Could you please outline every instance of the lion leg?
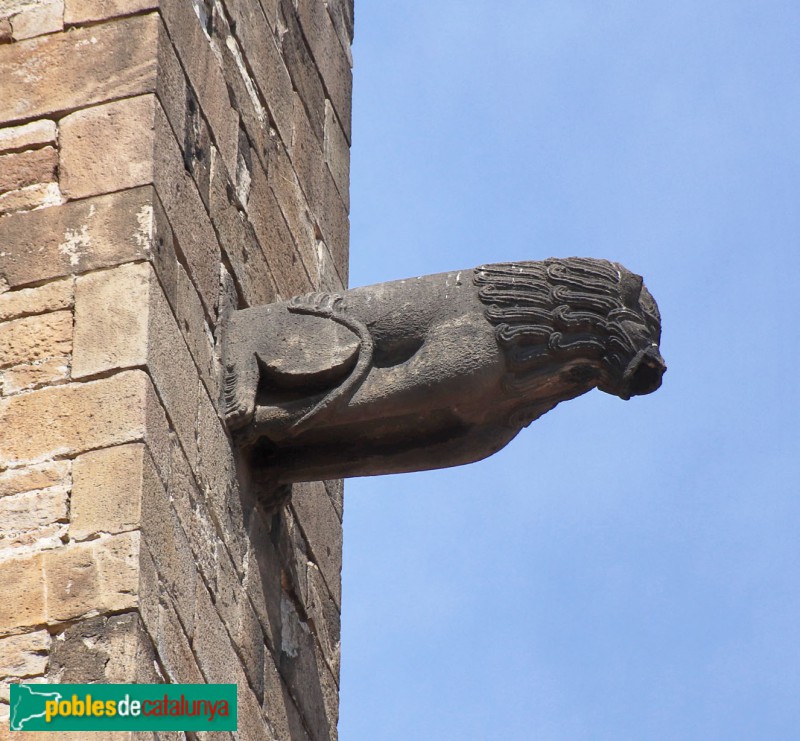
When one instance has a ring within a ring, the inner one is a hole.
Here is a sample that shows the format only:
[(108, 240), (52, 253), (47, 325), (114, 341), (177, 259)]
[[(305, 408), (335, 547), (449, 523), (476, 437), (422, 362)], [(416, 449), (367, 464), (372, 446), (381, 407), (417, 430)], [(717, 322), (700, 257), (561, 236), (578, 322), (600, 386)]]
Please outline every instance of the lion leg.
[(257, 359), (253, 351), (247, 353), (245, 357), (232, 360), (226, 365), (223, 398), (224, 417), (229, 430), (241, 429), (251, 423), (254, 417), (257, 387), (259, 379), (259, 371)]

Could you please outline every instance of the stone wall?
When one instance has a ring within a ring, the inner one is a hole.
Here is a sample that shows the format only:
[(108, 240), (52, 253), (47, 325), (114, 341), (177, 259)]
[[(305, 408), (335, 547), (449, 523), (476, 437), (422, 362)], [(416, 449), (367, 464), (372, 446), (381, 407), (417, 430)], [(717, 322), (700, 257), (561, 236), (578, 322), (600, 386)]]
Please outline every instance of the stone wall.
[(5, 0), (0, 5), (0, 618), (0, 736), (7, 731), (9, 682), (237, 682), (240, 739), (324, 739), (337, 737), (342, 493), (340, 481), (295, 485), (291, 503), (274, 514), (261, 508), (219, 415), (220, 369), (216, 348), (220, 318), (231, 310), (313, 290), (342, 288), (347, 280), (352, 0)]

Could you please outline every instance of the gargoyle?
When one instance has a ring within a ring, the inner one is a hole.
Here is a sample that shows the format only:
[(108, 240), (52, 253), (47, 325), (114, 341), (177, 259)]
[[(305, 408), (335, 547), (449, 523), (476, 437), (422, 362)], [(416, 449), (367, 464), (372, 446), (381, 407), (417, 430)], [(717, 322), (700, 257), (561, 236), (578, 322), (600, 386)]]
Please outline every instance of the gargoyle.
[(276, 484), (441, 468), (477, 461), (501, 449), (525, 426), (562, 402), (597, 388), (625, 399), (657, 390), (666, 367), (659, 353), (660, 318), (656, 303), (638, 276), (613, 262), (584, 257), (498, 264), (357, 288), (338, 294), (314, 294), (234, 312), (224, 335), (225, 382), (223, 404), (227, 424), (261, 477)]

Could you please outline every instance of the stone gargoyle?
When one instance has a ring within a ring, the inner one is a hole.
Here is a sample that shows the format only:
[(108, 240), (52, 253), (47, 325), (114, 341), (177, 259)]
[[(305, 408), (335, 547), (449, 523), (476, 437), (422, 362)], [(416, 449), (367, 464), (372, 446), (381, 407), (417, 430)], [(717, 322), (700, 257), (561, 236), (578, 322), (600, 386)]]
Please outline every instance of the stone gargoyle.
[(562, 402), (597, 388), (625, 399), (657, 390), (666, 367), (659, 353), (660, 319), (657, 305), (640, 278), (617, 263), (585, 257), (504, 263), (357, 288), (339, 294), (319, 293), (233, 312), (223, 338), (225, 377), (223, 405), (227, 423), (258, 476), (275, 484), (442, 468), (480, 460), (500, 450), (526, 426)]

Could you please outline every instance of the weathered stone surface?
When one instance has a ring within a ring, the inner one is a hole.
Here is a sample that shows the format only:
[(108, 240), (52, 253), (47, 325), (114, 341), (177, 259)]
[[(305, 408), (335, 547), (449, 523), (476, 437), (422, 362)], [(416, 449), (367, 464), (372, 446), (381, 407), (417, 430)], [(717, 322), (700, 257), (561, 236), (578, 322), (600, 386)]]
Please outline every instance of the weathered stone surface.
[(291, 505), (297, 520), (310, 547), (314, 562), (318, 565), (337, 607), (341, 610), (342, 531), (338, 516), (322, 482), (294, 485)]
[(144, 445), (136, 443), (91, 451), (76, 458), (73, 464), (73, 483), (70, 512), (70, 535), (73, 540), (82, 540), (99, 533), (117, 533), (137, 528), (141, 522)]
[(46, 489), (23, 492), (13, 495), (0, 497), (0, 522), (2, 526), (0, 533), (0, 551), (11, 540), (16, 533), (33, 530), (58, 522), (66, 522), (69, 496), (66, 487), (59, 486)]
[(350, 156), (350, 148), (329, 101), (326, 100), (326, 107), (324, 141), (324, 149), (325, 161), (335, 182), (337, 190), (345, 207), (349, 212), (350, 204), (349, 188)]
[(55, 181), (58, 162), (58, 155), (55, 149), (49, 145), (42, 148), (0, 155), (0, 193), (18, 189), (39, 183), (46, 183)]
[(171, 0), (160, 5), (163, 18), (185, 70), (203, 114), (214, 134), (215, 140), (229, 171), (235, 173), (239, 121), (238, 114), (231, 104), (221, 67), (190, 4)]
[(290, 141), (291, 131), (292, 81), (276, 41), (275, 35), (254, 3), (243, 0), (232, 0), (225, 5), (235, 26), (235, 34), (248, 65), (252, 70), (254, 80), (260, 91), (278, 131), (284, 142)]
[(3, 579), (3, 598), (0, 602), (0, 634), (10, 632), (28, 626), (44, 624), (46, 619), (45, 592), (43, 568), (43, 556), (40, 552), (20, 557), (8, 559), (0, 562)]
[(265, 663), (265, 687), (263, 711), (277, 739), (290, 739), (294, 741), (303, 741), (309, 739), (298, 710), (285, 683), (282, 679), (277, 669), (277, 663), (274, 657), (268, 652)]
[(63, 26), (63, 20), (64, 0), (5, 0), (4, 4), (0, 11), (0, 16), (9, 18), (12, 26), (14, 40), (21, 40), (61, 30)]
[(224, 170), (215, 165), (212, 169), (209, 195), (211, 215), (241, 292), (248, 305), (256, 305), (273, 301), (277, 294), (274, 279), (257, 239), (252, 225), (247, 219), (244, 212), (237, 204), (232, 190), (226, 180)]
[(82, 23), (90, 21), (98, 21), (150, 9), (156, 9), (159, 5), (158, 0), (64, 0), (64, 23), (69, 25)]
[(171, 39), (162, 24), (158, 39), (158, 73), (156, 89), (156, 94), (170, 124), (176, 139), (180, 143), (185, 142), (185, 129), (187, 114), (186, 110), (187, 102), (187, 85), (185, 76), (177, 57)]
[(40, 119), (23, 125), (0, 128), (0, 152), (20, 151), (49, 144), (55, 144), (57, 132), (55, 121), (48, 119)]
[(0, 216), (19, 211), (25, 211), (62, 204), (64, 199), (56, 182), (40, 183), (16, 190), (0, 194)]
[(152, 230), (153, 190), (149, 185), (144, 187), (88, 199), (60, 207), (10, 215), (0, 220), (0, 233), (3, 245), (0, 255), (0, 285), (4, 282), (11, 288), (71, 274), (118, 264), (148, 257)]
[(152, 661), (150, 648), (140, 618), (136, 612), (118, 615), (97, 617), (84, 620), (68, 627), (58, 635), (52, 645), (51, 664), (48, 673), (51, 681), (62, 683), (109, 683), (142, 681), (140, 677), (143, 665)]
[(146, 454), (144, 461), (142, 492), (142, 532), (145, 544), (155, 563), (162, 580), (162, 586), (172, 597), (188, 638), (192, 638), (194, 631), (196, 569), (192, 552), (185, 534), (182, 529), (167, 494), (150, 459)]
[(53, 357), (63, 357), (70, 354), (72, 347), (72, 311), (64, 310), (21, 318), (7, 322), (0, 323), (0, 368)]
[(7, 292), (0, 294), (0, 321), (4, 321), (30, 315), (39, 314), (70, 308), (73, 304), (73, 284), (71, 278), (53, 281), (40, 287)]
[(112, 369), (145, 365), (147, 361), (150, 293), (153, 272), (149, 263), (128, 263), (110, 270), (92, 272), (77, 278), (75, 292), (75, 331), (72, 375), (75, 380)]
[(155, 14), (122, 19), (70, 32), (55, 34), (7, 45), (0, 46), (0, 77), (4, 82), (4, 94), (0, 100), (0, 120), (10, 122), (78, 108), (107, 100), (154, 91), (155, 82), (158, 18)]
[(351, 64), (341, 45), (331, 17), (328, 12), (327, 3), (313, 2), (298, 2), (297, 7), (298, 16), (313, 57), (327, 93), (326, 109), (332, 104), (349, 143), (351, 137), (351, 117), (352, 77)]
[(26, 678), (44, 674), (47, 667), (51, 639), (49, 634), (45, 629), (33, 632), (0, 639), (0, 678)]
[(239, 662), (226, 630), (209, 596), (206, 586), (199, 576), (196, 585), (196, 609), (195, 624), (203, 626), (203, 631), (198, 631), (192, 645), (199, 667), (208, 683), (235, 683), (237, 679), (237, 667)]
[(219, 395), (217, 379), (218, 375), (213, 346), (214, 342), (211, 330), (207, 324), (201, 301), (185, 270), (178, 264), (176, 320), (183, 338), (198, 369), (202, 380), (211, 395), (215, 398)]
[(0, 395), (7, 396), (46, 385), (51, 385), (68, 380), (70, 358), (66, 356), (48, 358), (15, 366), (0, 372)]
[(158, 194), (182, 253), (186, 259), (192, 280), (197, 287), (208, 317), (214, 317), (219, 291), (220, 247), (195, 183), (192, 177), (186, 173), (180, 149), (160, 104), (156, 109), (155, 183)]
[(51, 461), (22, 468), (10, 469), (0, 473), (0, 497), (18, 493), (47, 488), (53, 486), (65, 486), (69, 485), (71, 461)]
[(312, 289), (312, 282), (309, 278), (299, 257), (297, 249), (274, 194), (261, 167), (260, 163), (256, 161), (253, 165), (253, 175), (248, 212), (253, 229), (264, 252), (263, 254), (276, 280), (280, 295), (287, 297), (303, 293)]
[(47, 616), (49, 621), (69, 620), (91, 612), (115, 611), (129, 609), (137, 605), (138, 574), (139, 532), (130, 532), (103, 538), (85, 543), (80, 543), (45, 552), (43, 558), (47, 596)]
[(242, 738), (255, 741), (272, 741), (275, 737), (269, 732), (262, 715), (260, 702), (248, 685), (244, 675), (240, 672), (238, 681), (237, 708), (238, 735)]
[(168, 600), (164, 604), (158, 605), (159, 616), (157, 645), (158, 653), (170, 680), (175, 683), (203, 683), (203, 677), (198, 668), (189, 642), (177, 614)]
[(134, 187), (153, 182), (153, 132), (155, 95), (143, 95), (80, 110), (61, 119), (59, 126), (59, 175), (61, 191), (70, 200)]
[(51, 387), (0, 400), (0, 428), (16, 430), (14, 435), (0, 437), (0, 465), (9, 461), (34, 462), (59, 455), (76, 453), (124, 442), (143, 439), (147, 392), (149, 380), (142, 371), (128, 371), (100, 381)]

